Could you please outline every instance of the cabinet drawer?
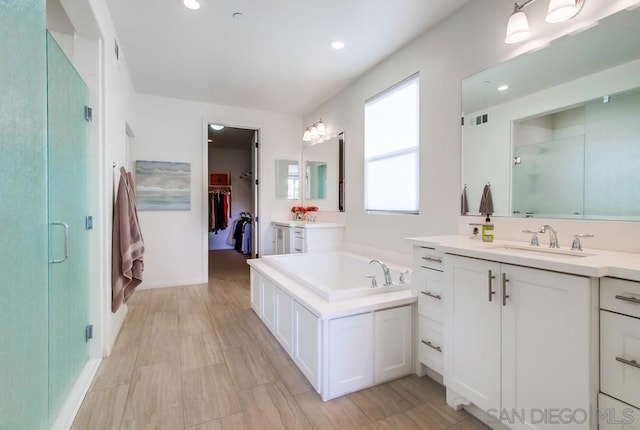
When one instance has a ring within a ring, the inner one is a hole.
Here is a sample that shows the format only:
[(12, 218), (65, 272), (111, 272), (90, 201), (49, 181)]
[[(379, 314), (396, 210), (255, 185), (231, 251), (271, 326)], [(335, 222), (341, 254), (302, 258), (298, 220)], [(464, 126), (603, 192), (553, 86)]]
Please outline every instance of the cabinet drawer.
[(599, 430), (640, 430), (640, 410), (601, 393), (598, 396), (598, 408)]
[(636, 407), (640, 407), (640, 319), (612, 313), (601, 310), (600, 315), (601, 330), (600, 335), (600, 343), (601, 391)]
[(295, 237), (301, 238), (304, 239), (305, 237), (305, 229), (300, 227), (295, 227), (294, 229), (294, 233)]
[(417, 248), (417, 254), (418, 266), (443, 271), (443, 254), (436, 251), (432, 248), (422, 247)]
[(633, 316), (640, 319), (640, 283), (632, 281), (610, 278), (603, 278), (600, 282), (600, 304), (601, 308), (615, 312)]
[(443, 359), (442, 350), (443, 328), (442, 324), (429, 318), (419, 315), (418, 355), (419, 361), (439, 373), (443, 374)]
[(418, 298), (418, 313), (423, 316), (427, 317), (441, 323), (443, 322), (443, 308), (442, 297), (441, 293), (436, 293), (421, 291), (421, 292)]

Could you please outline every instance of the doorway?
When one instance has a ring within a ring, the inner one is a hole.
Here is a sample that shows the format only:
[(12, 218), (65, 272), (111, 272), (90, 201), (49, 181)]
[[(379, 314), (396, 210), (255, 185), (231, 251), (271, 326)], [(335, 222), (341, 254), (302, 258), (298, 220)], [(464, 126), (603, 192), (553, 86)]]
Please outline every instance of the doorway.
[(207, 198), (205, 199), (206, 227), (205, 231), (208, 257), (205, 261), (209, 261), (221, 252), (236, 252), (248, 258), (254, 258), (259, 256), (258, 192), (259, 188), (258, 173), (258, 142), (259, 130), (208, 122), (207, 127), (207, 169)]

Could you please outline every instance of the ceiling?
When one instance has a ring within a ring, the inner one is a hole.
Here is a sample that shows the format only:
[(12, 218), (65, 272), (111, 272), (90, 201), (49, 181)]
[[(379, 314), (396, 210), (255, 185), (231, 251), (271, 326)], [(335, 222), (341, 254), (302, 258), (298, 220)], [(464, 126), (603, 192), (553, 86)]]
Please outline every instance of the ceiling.
[[(107, 0), (119, 39), (120, 48), (126, 58), (137, 92), (242, 107), (299, 114), (307, 113), (334, 95), (379, 62), (469, 1), (465, 0), (322, 0), (200, 0), (202, 7), (196, 11), (188, 10), (177, 0)], [(328, 44), (335, 39), (343, 40), (347, 46), (341, 50), (332, 50)], [(241, 12), (245, 18), (237, 20), (232, 17), (235, 12)]]

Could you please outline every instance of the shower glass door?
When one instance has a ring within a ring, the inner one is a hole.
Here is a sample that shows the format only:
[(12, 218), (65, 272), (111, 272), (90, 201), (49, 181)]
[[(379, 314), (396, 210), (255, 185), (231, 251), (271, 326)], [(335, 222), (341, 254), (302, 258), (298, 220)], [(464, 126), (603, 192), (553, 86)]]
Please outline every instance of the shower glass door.
[(86, 230), (85, 217), (88, 213), (87, 174), (86, 170), (89, 138), (89, 124), (85, 119), (85, 108), (89, 99), (88, 88), (51, 35), (47, 32), (47, 78), (48, 188), (49, 235), (49, 420), (52, 425), (88, 359), (89, 350), (85, 332), (89, 319), (88, 243), (90, 230)]

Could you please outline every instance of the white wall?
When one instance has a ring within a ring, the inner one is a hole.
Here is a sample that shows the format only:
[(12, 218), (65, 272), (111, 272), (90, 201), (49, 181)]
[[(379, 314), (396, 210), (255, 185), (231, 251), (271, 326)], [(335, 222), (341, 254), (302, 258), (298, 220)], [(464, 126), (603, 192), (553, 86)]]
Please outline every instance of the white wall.
[[(586, 2), (580, 15), (567, 23), (550, 25), (544, 23), (546, 8), (545, 2), (534, 3), (526, 9), (535, 37), (526, 43), (514, 46), (503, 43), (507, 19), (513, 8), (512, 0), (476, 0), (469, 3), (444, 21), (381, 63), (344, 90), (303, 118), (305, 125), (321, 117), (332, 131), (344, 130), (346, 134), (346, 224), (345, 237), (349, 242), (402, 252), (410, 252), (410, 248), (403, 240), (408, 236), (457, 233), (458, 229), (461, 184), (460, 139), (460, 83), (462, 79), (500, 62), (542, 45), (569, 32), (637, 2), (633, 0), (612, 2)], [(420, 216), (380, 215), (366, 214), (364, 210), (363, 131), (364, 101), (417, 71), (420, 73)]]
[(271, 212), (288, 212), (293, 202), (284, 200), (275, 200), (275, 159), (300, 159), (302, 121), (298, 116), (167, 98), (147, 95), (137, 95), (135, 99), (136, 117), (136, 139), (131, 148), (131, 160), (173, 161), (191, 163), (191, 211), (156, 211), (138, 212), (145, 241), (145, 279), (141, 288), (207, 283), (207, 209), (206, 205), (207, 179), (206, 124), (210, 122), (243, 128), (260, 129), (260, 217), (261, 232), (260, 254), (271, 253), (271, 239), (270, 216)]
[(133, 86), (123, 52), (118, 63), (113, 53), (113, 44), (116, 37), (115, 29), (105, 0), (91, 0), (87, 2), (77, 2), (70, 0), (60, 0), (77, 33), (72, 39), (68, 37), (60, 38), (74, 65), (90, 88), (93, 111), (92, 138), (89, 161), (89, 186), (91, 191), (89, 201), (94, 221), (94, 235), (90, 257), (92, 322), (95, 326), (95, 348), (99, 348), (98, 355), (109, 355), (127, 311), (126, 305), (121, 307), (116, 314), (111, 314), (111, 234), (114, 179), (112, 161), (124, 160), (126, 152), (125, 135), (125, 123), (135, 123), (131, 113)]
[(209, 147), (208, 158), (209, 174), (214, 173), (225, 173), (229, 175), (232, 184), (231, 201), (231, 215), (227, 229), (220, 231), (217, 234), (209, 233), (209, 250), (228, 249), (233, 249), (233, 247), (226, 244), (227, 237), (233, 225), (234, 220), (239, 219), (239, 212), (251, 212), (252, 208), (252, 189), (251, 178), (245, 179), (239, 178), (243, 173), (252, 171), (251, 162), (251, 150), (246, 150), (223, 148)]

